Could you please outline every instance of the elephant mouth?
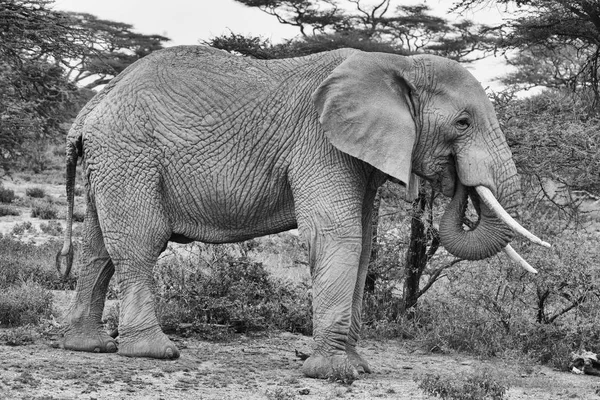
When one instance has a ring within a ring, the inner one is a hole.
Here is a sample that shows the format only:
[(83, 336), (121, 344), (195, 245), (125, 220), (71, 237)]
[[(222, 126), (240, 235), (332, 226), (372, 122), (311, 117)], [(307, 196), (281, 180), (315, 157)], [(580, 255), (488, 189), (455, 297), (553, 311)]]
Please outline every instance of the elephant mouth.
[[(503, 208), (490, 190), (486, 186), (466, 187), (457, 179), (454, 195), (440, 222), (440, 239), (445, 248), (455, 256), (469, 260), (477, 260), (489, 257), (503, 250), (514, 261), (530, 272), (538, 272), (526, 262), (509, 244), (514, 234), (518, 233), (536, 244), (546, 247), (551, 247), (548, 243), (541, 240), (521, 225)], [(472, 222), (465, 217), (468, 201), (470, 197), (478, 217), (476, 222)], [(469, 229), (463, 229), (465, 224)]]

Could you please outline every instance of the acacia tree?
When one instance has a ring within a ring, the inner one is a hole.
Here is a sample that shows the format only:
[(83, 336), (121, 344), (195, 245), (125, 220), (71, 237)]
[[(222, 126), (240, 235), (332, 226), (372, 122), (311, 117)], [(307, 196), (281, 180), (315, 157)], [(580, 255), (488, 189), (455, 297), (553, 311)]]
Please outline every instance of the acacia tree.
[(61, 59), (60, 63), (67, 71), (67, 78), (72, 82), (79, 84), (85, 81), (91, 81), (85, 84), (85, 88), (92, 89), (107, 83), (132, 63), (156, 50), (162, 49), (164, 43), (171, 39), (157, 34), (149, 35), (141, 34), (133, 31), (133, 26), (129, 24), (100, 19), (91, 14), (83, 13), (67, 13), (71, 20), (71, 26), (88, 33), (85, 37), (81, 38), (82, 52), (75, 57)]
[(233, 33), (212, 38), (204, 43), (213, 47), (239, 54), (259, 59), (277, 59), (304, 56), (320, 52), (344, 48), (353, 48), (365, 51), (392, 53), (407, 55), (408, 51), (393, 45), (382, 42), (376, 42), (366, 39), (360, 34), (349, 32), (339, 33), (335, 32), (330, 34), (322, 34), (290, 40), (280, 44), (272, 44), (269, 40), (258, 37), (248, 37)]
[(454, 9), (461, 11), (480, 6), (495, 4), (516, 6), (515, 12), (518, 17), (490, 29), (496, 32), (500, 39), (495, 43), (498, 48), (506, 51), (511, 50), (519, 51), (517, 56), (507, 58), (510, 63), (517, 67), (517, 72), (510, 74), (505, 78), (504, 82), (523, 88), (533, 85), (552, 87), (567, 87), (575, 91), (588, 88), (594, 93), (596, 105), (600, 100), (600, 2), (592, 0), (463, 0), (455, 2)]
[(0, 0), (0, 57), (5, 61), (17, 67), (27, 60), (49, 60), (53, 61), (71, 57), (75, 57), (81, 53), (83, 49), (81, 43), (87, 36), (87, 32), (79, 27), (73, 27), (71, 18), (63, 13), (49, 9), (54, 0)]
[(57, 135), (61, 130), (61, 125), (68, 117), (76, 87), (66, 80), (61, 68), (56, 65), (56, 61), (65, 58), (74, 57), (83, 50), (74, 38), (85, 36), (85, 32), (71, 28), (70, 19), (63, 14), (49, 9), (50, 1), (41, 0), (8, 1), (2, 0), (0, 6), (0, 162), (6, 172), (26, 153), (23, 149), (25, 143)]
[(92, 88), (105, 83), (131, 63), (162, 46), (162, 42), (168, 39), (158, 35), (142, 35), (132, 32), (130, 25), (99, 20), (90, 15), (72, 14), (51, 10), (52, 0), (0, 0), (0, 164), (5, 172), (28, 158), (36, 157), (34, 149), (42, 149), (44, 143), (65, 134), (67, 123), (90, 97), (89, 91), (79, 89), (78, 84), (84, 79), (95, 79), (86, 86)]
[[(486, 32), (486, 28), (467, 21), (452, 23), (430, 14), (430, 9), (427, 5), (405, 6), (394, 0), (381, 0), (373, 5), (367, 5), (365, 0), (235, 0), (241, 3), (258, 9), (277, 18), (278, 22), (298, 27), (301, 38), (289, 41), (283, 45), (273, 46), (267, 41), (249, 37), (253, 48), (259, 47), (263, 50), (274, 50), (278, 56), (301, 55), (343, 47), (350, 47), (375, 51), (383, 51), (405, 54), (417, 52), (427, 52), (465, 61), (474, 60), (484, 56), (485, 44), (495, 40), (494, 36), (481, 33)], [(233, 34), (208, 43), (214, 46), (248, 54), (246, 45), (250, 44), (238, 35)], [(277, 53), (285, 46), (296, 52)]]

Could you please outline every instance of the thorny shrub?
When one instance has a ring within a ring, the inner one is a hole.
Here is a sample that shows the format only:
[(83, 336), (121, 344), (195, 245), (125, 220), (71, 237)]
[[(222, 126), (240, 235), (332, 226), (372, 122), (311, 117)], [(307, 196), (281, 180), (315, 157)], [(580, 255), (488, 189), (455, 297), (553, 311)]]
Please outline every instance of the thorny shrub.
[(1, 185), (0, 186), (0, 203), (12, 203), (15, 199), (15, 194), (13, 190), (5, 188)]
[(58, 209), (52, 201), (48, 199), (40, 200), (35, 201), (32, 205), (31, 217), (38, 218), (46, 220), (55, 219), (58, 217)]
[(62, 234), (63, 232), (63, 228), (61, 223), (57, 221), (48, 221), (50, 222), (40, 224), (40, 230), (44, 233), (53, 236), (58, 236)]
[(2, 273), (0, 273), (0, 289), (5, 290), (12, 286), (18, 286), (22, 282), (28, 281), (35, 282), (46, 289), (53, 290), (74, 289), (76, 280), (76, 276), (73, 275), (65, 281), (61, 280), (56, 271), (54, 265), (54, 259), (57, 252), (60, 248), (60, 243), (51, 241), (44, 244), (38, 245), (22, 242), (8, 236), (0, 237), (0, 265), (2, 269)]
[(8, 205), (0, 204), (0, 217), (7, 216), (19, 216), (21, 213), (16, 207)]
[(500, 400), (504, 399), (509, 386), (500, 379), (487, 370), (473, 372), (444, 376), (437, 374), (427, 374), (416, 379), (421, 390), (430, 395), (438, 397), (444, 400)]
[[(516, 99), (511, 91), (494, 94), (494, 102), (500, 123), (506, 135), (518, 170), (523, 178), (524, 190), (544, 195), (541, 184), (546, 178), (567, 186), (570, 190), (585, 190), (596, 195), (600, 195), (600, 152), (597, 147), (600, 142), (600, 113), (590, 110), (590, 100), (569, 91), (549, 90), (538, 95), (523, 99)], [(539, 207), (539, 198), (526, 198), (526, 211), (533, 207)], [(525, 213), (526, 222), (536, 222), (537, 217), (535, 213)], [(561, 229), (549, 233), (555, 234), (560, 233)]]
[(44, 198), (46, 194), (44, 188), (40, 187), (30, 187), (26, 189), (26, 195), (32, 198)]
[(197, 325), (209, 324), (226, 325), (238, 332), (261, 330), (274, 328), (307, 334), (312, 333), (311, 304), (308, 285), (304, 283), (294, 283), (272, 277), (261, 263), (251, 261), (245, 254), (230, 254), (234, 246), (214, 246), (198, 244), (198, 248), (206, 254), (209, 247), (216, 249), (209, 260), (197, 255), (194, 259), (172, 259), (154, 269), (158, 300), (158, 312), (162, 325), (167, 327), (183, 323), (189, 323)]
[(74, 193), (75, 197), (79, 197), (83, 196), (84, 192), (84, 188), (80, 185), (75, 185), (74, 189)]
[(38, 324), (42, 318), (49, 318), (52, 311), (52, 293), (47, 289), (32, 281), (26, 281), (17, 286), (12, 286), (4, 290), (0, 291), (0, 326), (5, 326), (10, 327), (28, 324)]
[(8, 329), (4, 329), (0, 330), (0, 342), (10, 346), (22, 346), (32, 344), (35, 340), (37, 333), (34, 325), (27, 325), (23, 326), (20, 326)]
[(438, 284), (420, 303), (413, 318), (404, 329), (415, 331), (414, 335), (428, 349), (464, 351), (482, 356), (494, 356), (516, 351), (540, 362), (561, 369), (567, 369), (571, 353), (582, 347), (598, 353), (600, 338), (597, 327), (600, 323), (600, 267), (593, 261), (598, 259), (596, 239), (577, 233), (566, 233), (561, 237), (554, 238), (552, 250), (523, 245), (518, 251), (538, 269), (540, 274), (532, 275), (511, 264), (501, 255), (482, 261), (464, 264), (468, 266), (447, 271), (444, 281)]
[(85, 210), (74, 210), (73, 213), (73, 221), (76, 222), (84, 222), (85, 217), (86, 213)]
[(270, 388), (266, 390), (265, 395), (267, 400), (295, 400), (299, 397), (295, 394), (297, 390), (291, 388), (283, 387), (276, 387), (274, 388)]
[(33, 225), (30, 221), (25, 221), (27, 222), (18, 223), (14, 225), (10, 233), (15, 236), (20, 236), (24, 234), (26, 232), (32, 234), (33, 234), (37, 231)]

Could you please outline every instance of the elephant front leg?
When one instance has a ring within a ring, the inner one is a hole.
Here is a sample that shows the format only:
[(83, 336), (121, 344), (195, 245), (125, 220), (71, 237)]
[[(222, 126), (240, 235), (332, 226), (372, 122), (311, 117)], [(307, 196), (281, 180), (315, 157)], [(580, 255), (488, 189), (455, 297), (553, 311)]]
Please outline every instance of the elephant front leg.
[(350, 361), (357, 369), (360, 373), (371, 373), (370, 367), (366, 360), (358, 353), (357, 346), (360, 336), (362, 325), (362, 307), (365, 284), (372, 247), (373, 227), (372, 214), (372, 204), (376, 193), (372, 193), (366, 197), (363, 209), (362, 227), (363, 231), (362, 240), (362, 249), (360, 257), (357, 281), (353, 294), (352, 315), (350, 329), (346, 346), (346, 352)]
[(327, 378), (340, 373), (358, 376), (358, 371), (349, 358), (347, 353), (348, 337), (351, 325), (352, 315), (353, 295), (356, 286), (358, 271), (358, 267), (362, 244), (360, 229), (355, 229), (353, 234), (337, 235), (332, 233), (314, 232), (312, 237), (309, 241), (309, 256), (313, 281), (313, 332), (315, 343), (314, 353), (305, 362), (302, 369), (304, 374), (310, 377)]
[(362, 243), (362, 249), (360, 259), (356, 284), (353, 294), (352, 313), (350, 328), (346, 345), (346, 352), (349, 359), (352, 364), (360, 373), (371, 373), (370, 367), (366, 360), (357, 352), (357, 345), (360, 338), (360, 333), (362, 325), (362, 307), (365, 284), (372, 244), (372, 229), (370, 217), (368, 223), (363, 223), (363, 229), (364, 233)]

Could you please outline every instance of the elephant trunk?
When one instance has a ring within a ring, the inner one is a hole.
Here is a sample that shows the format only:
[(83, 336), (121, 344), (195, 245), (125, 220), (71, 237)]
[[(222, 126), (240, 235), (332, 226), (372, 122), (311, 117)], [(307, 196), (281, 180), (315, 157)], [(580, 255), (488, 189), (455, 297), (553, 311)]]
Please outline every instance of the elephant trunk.
[[(508, 257), (530, 272), (537, 272), (515, 252), (509, 244), (515, 231), (534, 243), (549, 248), (550, 244), (540, 239), (523, 227), (509, 215), (496, 199), (490, 190), (483, 186), (478, 186), (474, 188), (464, 186), (461, 182), (457, 181), (454, 195), (441, 220), (439, 232), (441, 242), (450, 253), (460, 258), (468, 260), (477, 260), (486, 258), (504, 250)], [(464, 218), (467, 207), (467, 201), (470, 196), (478, 215), (478, 222), (472, 223)], [(463, 230), (463, 224), (468, 224), (471, 230)], [(515, 206), (511, 202), (510, 207)]]
[[(457, 181), (454, 195), (441, 220), (439, 230), (441, 242), (448, 252), (460, 258), (468, 260), (480, 260), (494, 255), (507, 246), (513, 236), (513, 230), (502, 221), (486, 203), (481, 201), (476, 191), (471, 188), (465, 187), (461, 182)], [(469, 197), (471, 198), (479, 217), (478, 221), (472, 225), (470, 230), (464, 230), (463, 225)]]

